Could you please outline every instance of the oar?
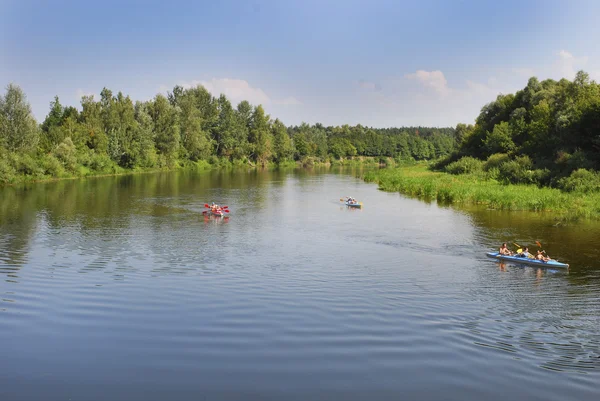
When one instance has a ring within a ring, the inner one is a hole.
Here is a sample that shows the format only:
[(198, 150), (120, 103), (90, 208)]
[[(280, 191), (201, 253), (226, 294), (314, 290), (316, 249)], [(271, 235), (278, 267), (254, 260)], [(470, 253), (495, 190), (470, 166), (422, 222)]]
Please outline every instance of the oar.
[(545, 250), (542, 249), (543, 248), (541, 243), (539, 241), (535, 241), (539, 248), (543, 250), (542, 251), (542, 253), (546, 253)]

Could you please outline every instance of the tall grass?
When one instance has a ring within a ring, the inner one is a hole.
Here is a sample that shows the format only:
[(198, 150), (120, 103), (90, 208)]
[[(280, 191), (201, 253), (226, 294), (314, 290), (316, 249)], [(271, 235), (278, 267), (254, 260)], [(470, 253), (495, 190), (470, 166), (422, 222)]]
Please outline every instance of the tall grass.
[(501, 210), (513, 210), (547, 212), (553, 212), (559, 217), (565, 219), (588, 218), (600, 218), (600, 193), (586, 194), (578, 192), (567, 193), (555, 188), (541, 188), (534, 185), (516, 184), (505, 185), (497, 181), (484, 178), (481, 174), (453, 175), (428, 170), (427, 166), (420, 165), (409, 167), (403, 167), (366, 172), (363, 177), (365, 181), (377, 183), (382, 191), (397, 192), (427, 200), (435, 200), (441, 204), (476, 204), (485, 205), (489, 208)]

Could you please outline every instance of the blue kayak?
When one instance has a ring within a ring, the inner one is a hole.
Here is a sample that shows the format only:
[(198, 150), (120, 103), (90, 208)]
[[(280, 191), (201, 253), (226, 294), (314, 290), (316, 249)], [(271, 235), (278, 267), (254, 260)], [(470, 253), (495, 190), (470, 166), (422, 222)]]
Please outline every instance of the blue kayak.
[(347, 201), (345, 201), (346, 206), (350, 207), (361, 208), (362, 206), (362, 202), (350, 203)]
[(569, 264), (561, 263), (555, 260), (550, 260), (546, 262), (540, 260), (517, 256), (512, 256), (502, 255), (497, 252), (489, 252), (485, 254), (488, 256), (488, 257), (516, 263), (529, 265), (532, 266), (537, 266), (549, 268), (569, 268)]

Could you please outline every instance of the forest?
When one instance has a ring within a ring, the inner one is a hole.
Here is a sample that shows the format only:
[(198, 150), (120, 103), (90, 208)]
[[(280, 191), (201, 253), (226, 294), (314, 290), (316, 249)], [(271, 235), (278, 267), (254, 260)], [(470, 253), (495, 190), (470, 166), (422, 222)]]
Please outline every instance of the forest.
[(554, 187), (567, 192), (587, 193), (600, 191), (600, 91), (600, 85), (592, 80), (585, 71), (579, 71), (573, 81), (562, 79), (558, 81), (550, 79), (540, 81), (534, 77), (530, 78), (526, 86), (514, 94), (501, 94), (493, 101), (483, 106), (473, 125), (457, 124), (455, 133), (458, 143), (457, 149), (434, 166), (438, 170), (453, 174), (471, 174), (509, 184), (531, 184)]
[(135, 101), (121, 92), (115, 94), (105, 87), (97, 100), (94, 96), (82, 96), (80, 108), (62, 105), (57, 96), (51, 101), (48, 114), (41, 124), (36, 121), (23, 89), (14, 84), (9, 84), (0, 99), (0, 183), (9, 184), (22, 181), (101, 174), (115, 174), (133, 171), (187, 167), (209, 168), (213, 166), (265, 166), (295, 164), (311, 165), (316, 162), (332, 162), (366, 156), (380, 160), (432, 160), (447, 156), (456, 150), (457, 138), (455, 128), (404, 127), (380, 129), (361, 126), (325, 126), (321, 124), (288, 126), (278, 119), (272, 119), (261, 105), (254, 106), (245, 100), (234, 106), (225, 95), (215, 96), (202, 86), (187, 88), (176, 86), (166, 95), (159, 94), (149, 101)]

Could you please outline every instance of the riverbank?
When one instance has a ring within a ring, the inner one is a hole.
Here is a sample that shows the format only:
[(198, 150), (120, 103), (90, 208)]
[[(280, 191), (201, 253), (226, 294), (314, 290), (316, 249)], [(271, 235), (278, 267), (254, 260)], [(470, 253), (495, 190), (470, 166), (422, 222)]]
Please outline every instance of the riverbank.
[(391, 192), (399, 192), (406, 195), (447, 205), (454, 204), (473, 204), (484, 205), (492, 209), (518, 211), (550, 212), (555, 214), (557, 219), (572, 220), (579, 218), (589, 218), (596, 219), (600, 218), (600, 193), (586, 194), (575, 192), (568, 193), (552, 188), (541, 188), (534, 185), (506, 185), (494, 180), (483, 178), (477, 175), (453, 175), (446, 173), (431, 171), (425, 163), (412, 166), (405, 166), (366, 172), (362, 178), (367, 182), (377, 183), (381, 190)]
[(0, 187), (77, 179), (152, 173), (179, 170), (189, 170), (206, 171), (216, 169), (233, 169), (237, 168), (256, 169), (301, 168), (324, 167), (357, 167), (361, 166), (372, 167), (395, 166), (394, 160), (390, 158), (368, 157), (355, 157), (350, 159), (321, 160), (317, 158), (307, 158), (296, 161), (285, 161), (280, 163), (270, 162), (265, 165), (258, 165), (246, 160), (232, 160), (221, 158), (213, 158), (209, 161), (203, 160), (194, 162), (188, 161), (170, 166), (143, 168), (126, 169), (110, 163), (98, 169), (94, 169), (81, 165), (69, 170), (63, 168), (52, 170), (31, 163), (27, 166), (21, 166), (20, 172), (15, 169), (0, 169)]

